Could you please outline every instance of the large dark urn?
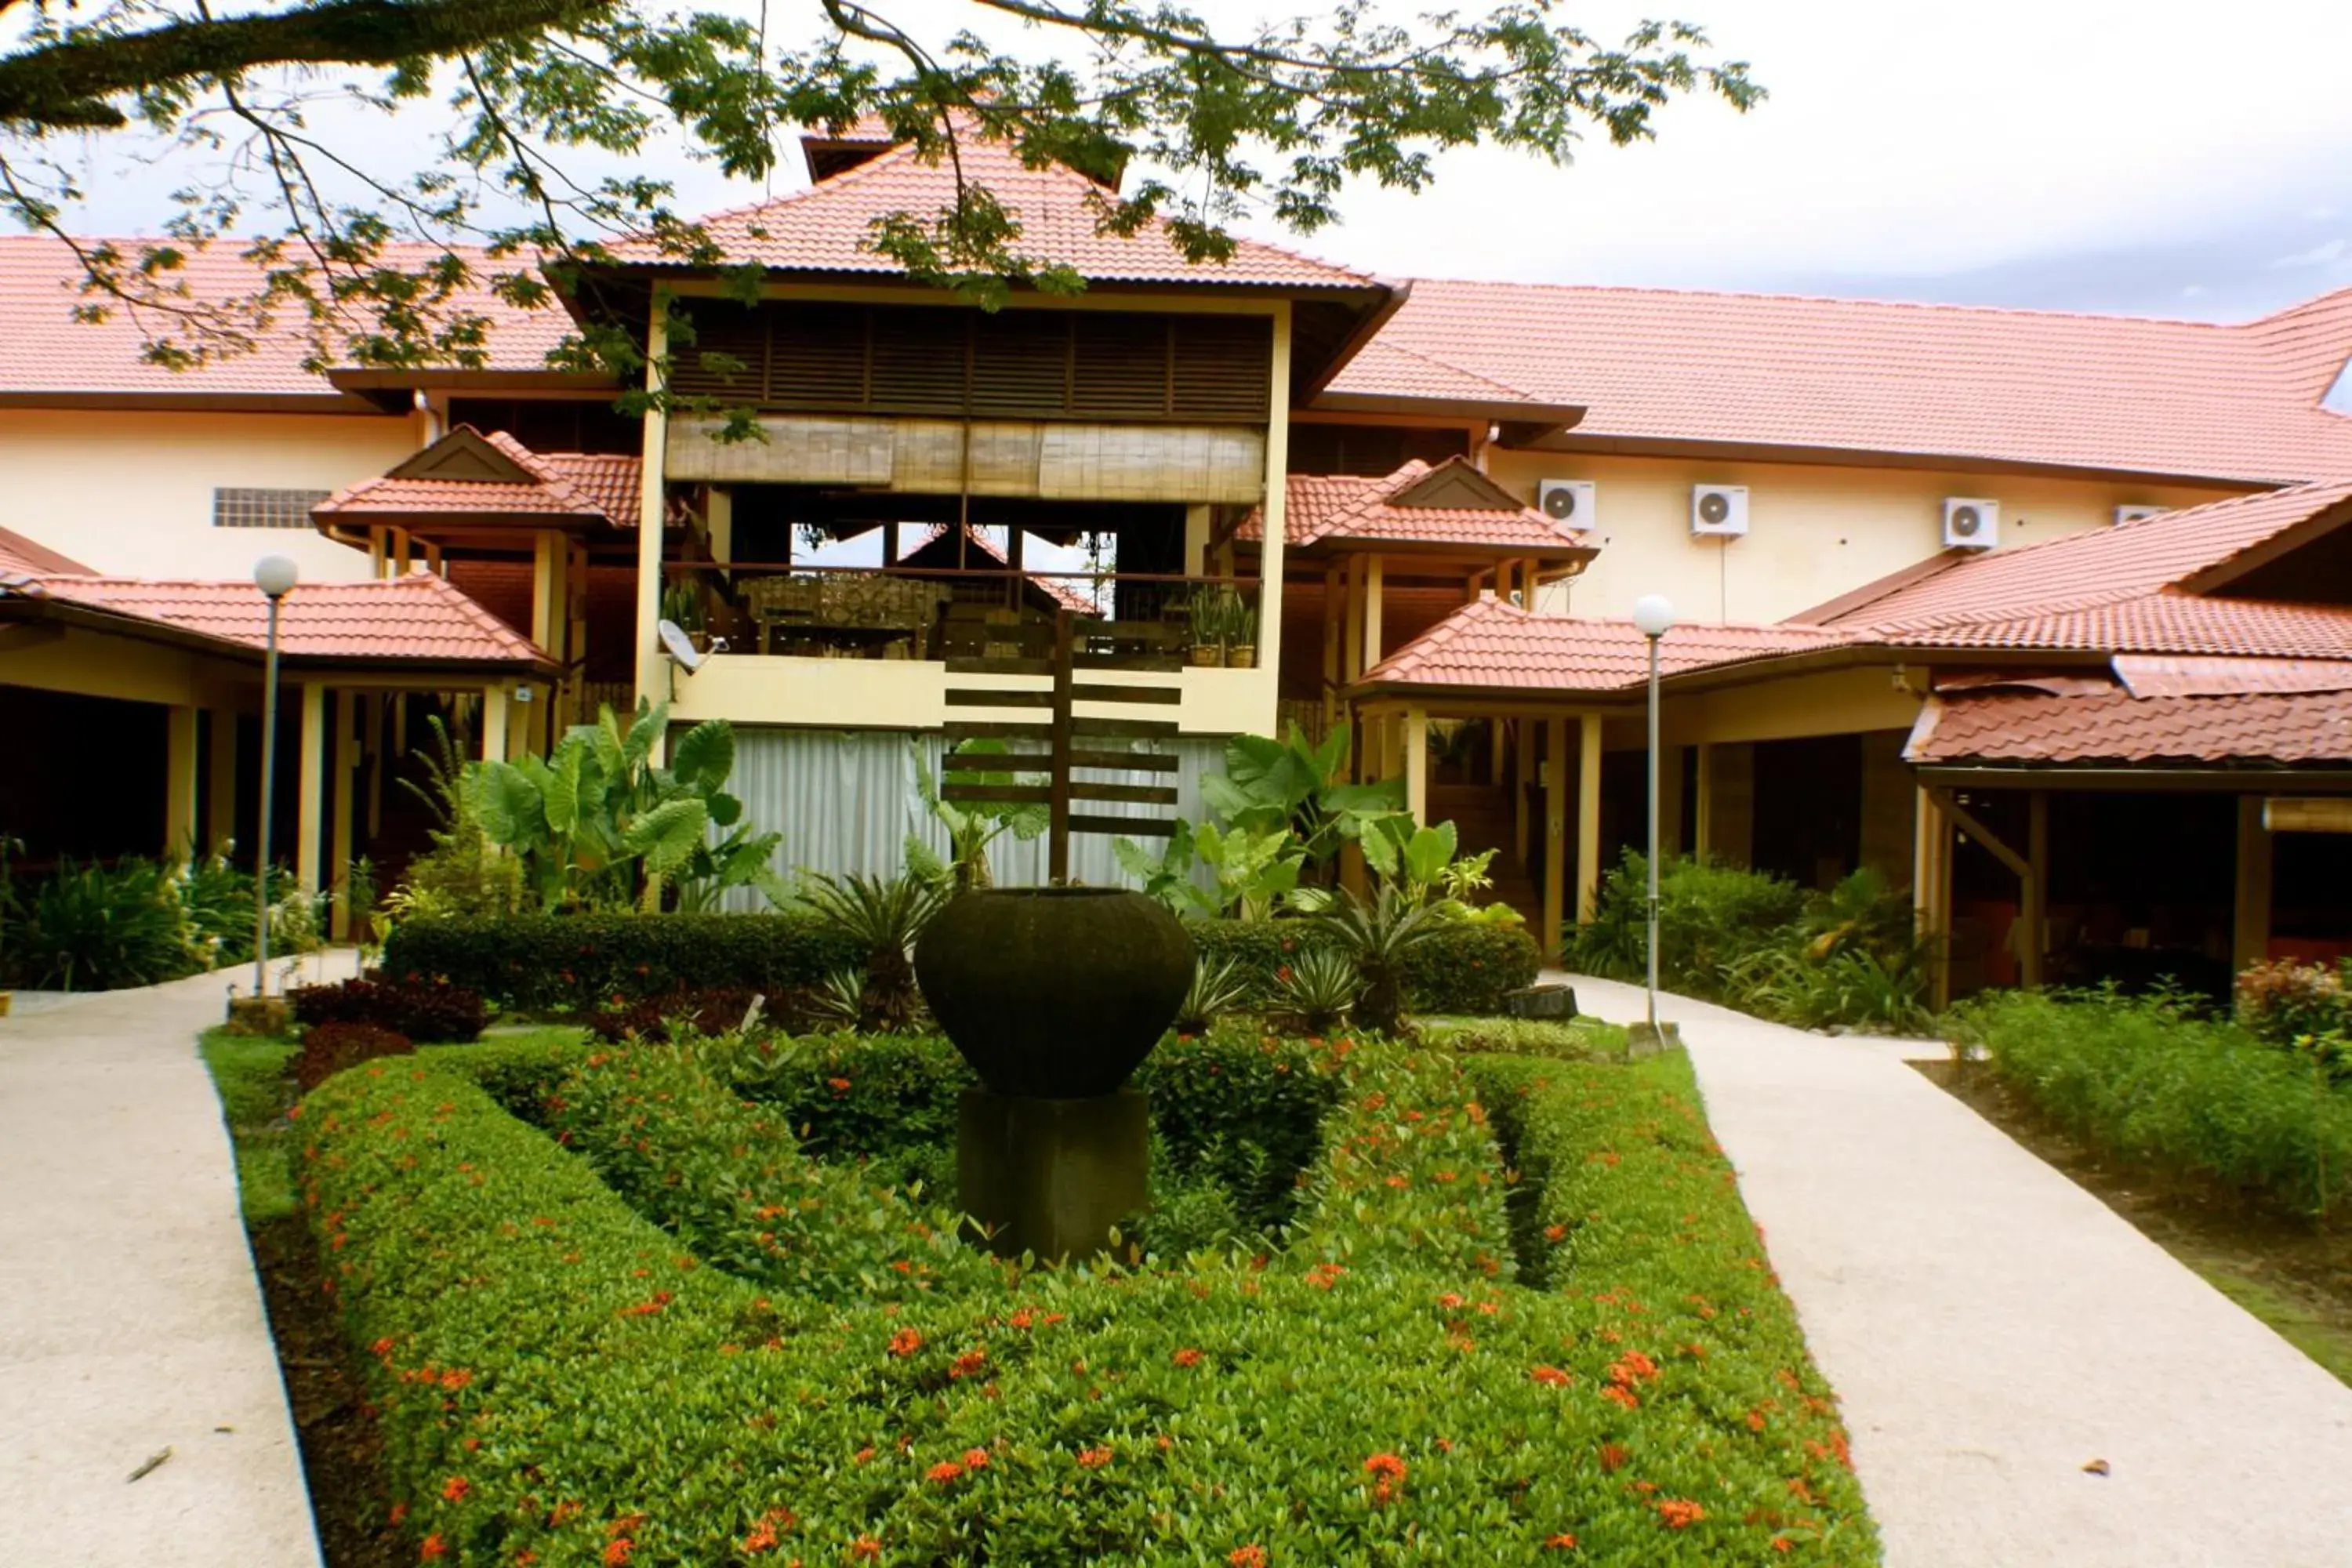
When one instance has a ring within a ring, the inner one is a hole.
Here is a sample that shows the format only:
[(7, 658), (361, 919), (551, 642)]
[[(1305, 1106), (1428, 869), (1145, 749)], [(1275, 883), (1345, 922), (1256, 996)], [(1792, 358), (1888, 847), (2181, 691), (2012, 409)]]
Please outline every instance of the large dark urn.
[(1050, 1100), (1080, 1100), (1113, 1094), (1153, 1049), (1181, 1006), (1193, 973), (1193, 944), (1179, 921), (1158, 902), (1139, 893), (1116, 889), (1075, 887), (981, 889), (957, 897), (928, 927), (915, 947), (915, 964), (922, 994), (941, 1027), (990, 1089), (1002, 1096)]

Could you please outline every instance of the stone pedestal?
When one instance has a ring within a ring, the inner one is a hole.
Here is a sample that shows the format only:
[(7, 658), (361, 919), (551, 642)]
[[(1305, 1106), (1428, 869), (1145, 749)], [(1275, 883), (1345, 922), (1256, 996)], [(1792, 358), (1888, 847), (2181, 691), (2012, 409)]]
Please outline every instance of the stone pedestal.
[(966, 1089), (961, 1101), (958, 1152), (961, 1207), (989, 1229), (991, 1249), (1008, 1258), (1029, 1252), (1041, 1259), (1055, 1261), (1105, 1251), (1114, 1224), (1144, 1209), (1149, 1197), (1149, 1121), (1147, 1098), (1131, 1088), (1087, 1099), (1044, 1099), (999, 1095), (984, 1089)]

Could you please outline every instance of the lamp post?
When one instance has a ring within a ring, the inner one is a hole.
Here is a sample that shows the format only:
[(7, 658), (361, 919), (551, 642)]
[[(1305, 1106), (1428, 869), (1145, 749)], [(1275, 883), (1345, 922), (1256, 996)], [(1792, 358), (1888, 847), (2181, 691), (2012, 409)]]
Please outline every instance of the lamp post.
[(274, 555), (261, 559), (254, 568), (253, 581), (268, 600), (268, 628), (261, 744), (258, 845), (257, 850), (255, 997), (258, 999), (268, 995), (267, 964), (268, 954), (268, 874), (270, 859), (278, 677), (278, 630), (281, 602), (298, 583), (298, 565), (290, 558)]
[(1659, 859), (1660, 742), (1660, 642), (1674, 625), (1674, 610), (1668, 599), (1653, 594), (1638, 600), (1633, 608), (1632, 621), (1647, 640), (1648, 663), (1647, 817), (1646, 1021), (1649, 1038), (1654, 1044), (1660, 1043), (1656, 1002), (1657, 992), (1660, 894)]

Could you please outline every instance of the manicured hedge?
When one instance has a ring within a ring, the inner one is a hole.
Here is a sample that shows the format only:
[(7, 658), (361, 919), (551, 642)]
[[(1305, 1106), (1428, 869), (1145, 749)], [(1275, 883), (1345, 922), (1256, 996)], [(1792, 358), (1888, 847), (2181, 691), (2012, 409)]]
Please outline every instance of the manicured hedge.
[(862, 963), (865, 954), (859, 945), (803, 915), (627, 915), (624, 914), (407, 921), (395, 927), (385, 945), (382, 968), (390, 979), (447, 983), (471, 988), (504, 1005), (532, 1012), (584, 1012), (678, 991), (722, 988), (780, 992), (815, 984), (835, 970)]
[[(1506, 994), (1533, 984), (1540, 965), (1538, 946), (1524, 928), (1461, 923), (1446, 927), (1410, 950), (1406, 964), (1407, 1007), (1412, 1012), (1475, 1015), (1502, 1014)], [(1328, 942), (1330, 937), (1309, 921), (1278, 920), (1265, 921), (1188, 921), (1198, 952), (1206, 958), (1237, 961), (1251, 982), (1253, 1003), (1273, 998), (1277, 974), (1306, 946)]]
[[(422, 1558), (456, 1564), (1081, 1563), (1528, 1565), (1580, 1561), (1698, 1565), (1875, 1562), (1875, 1545), (1830, 1405), (1675, 1057), (1622, 1068), (1490, 1058), (1281, 1042), (1272, 1055), (1330, 1074), (1339, 1087), (1288, 1247), (1194, 1257), (1171, 1268), (1061, 1270), (877, 1301), (828, 1300), (710, 1267), (545, 1136), (512, 1118), (443, 1055), (360, 1067), (299, 1107), (301, 1188), (352, 1335), (370, 1352), (395, 1499)], [(764, 1153), (698, 1132), (699, 1116), (674, 1109), (598, 1140), (685, 1141), (708, 1153), (707, 1191), (758, 1190)], [(1533, 1192), (1529, 1247), (1548, 1247), (1549, 1289), (1528, 1285), (1505, 1193)], [(679, 1194), (629, 1177), (637, 1202), (667, 1210)], [(515, 1092), (532, 1058), (490, 1062)], [(1507, 1181), (1496, 1130), (1531, 1181)], [(839, 1222), (859, 1235), (874, 1211), (854, 1205)]]

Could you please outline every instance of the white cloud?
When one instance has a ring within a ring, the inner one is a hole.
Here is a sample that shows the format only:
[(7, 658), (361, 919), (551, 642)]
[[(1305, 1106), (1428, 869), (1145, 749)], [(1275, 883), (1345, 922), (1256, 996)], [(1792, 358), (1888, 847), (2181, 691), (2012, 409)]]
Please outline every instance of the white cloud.
[(2352, 251), (2352, 244), (2338, 237), (2310, 247), (2273, 260), (2269, 265), (2274, 268), (2307, 268), (2327, 266), (2345, 259)]

